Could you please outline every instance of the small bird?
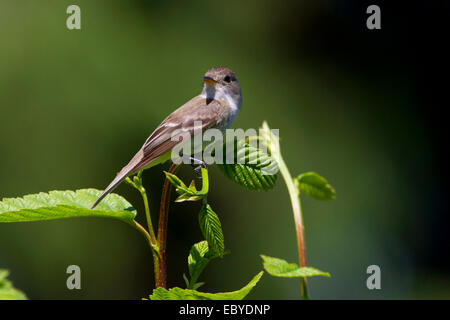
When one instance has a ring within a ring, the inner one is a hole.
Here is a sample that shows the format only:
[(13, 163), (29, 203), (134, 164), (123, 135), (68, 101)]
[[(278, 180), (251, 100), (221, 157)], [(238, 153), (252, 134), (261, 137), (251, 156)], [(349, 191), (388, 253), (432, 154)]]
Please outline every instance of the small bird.
[[(216, 128), (222, 130), (229, 128), (235, 119), (238, 111), (241, 107), (242, 102), (241, 89), (235, 73), (230, 68), (224, 67), (214, 67), (206, 72), (203, 78), (203, 88), (201, 93), (180, 107), (167, 117), (153, 132), (145, 142), (142, 147), (130, 161), (117, 175), (114, 179), (107, 187), (91, 207), (92, 210), (102, 199), (116, 188), (126, 177), (143, 169), (147, 169), (170, 159), (172, 149), (183, 141), (173, 141), (171, 138), (173, 133), (177, 131), (187, 134), (192, 138), (194, 134), (194, 121), (196, 130), (201, 129), (201, 131), (211, 128)], [(201, 127), (198, 126), (198, 121), (201, 121)]]

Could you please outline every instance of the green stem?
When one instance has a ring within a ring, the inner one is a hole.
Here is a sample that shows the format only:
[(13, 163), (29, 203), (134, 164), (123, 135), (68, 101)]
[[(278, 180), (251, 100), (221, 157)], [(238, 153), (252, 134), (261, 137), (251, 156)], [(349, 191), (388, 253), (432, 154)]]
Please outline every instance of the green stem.
[[(144, 204), (150, 240), (150, 244), (152, 248), (154, 265), (155, 287), (159, 287), (164, 286), (165, 288), (165, 275), (161, 270), (162, 263), (160, 259), (161, 259), (160, 243), (157, 241), (154, 230), (150, 212), (149, 203), (146, 191), (142, 184), (141, 171), (138, 175), (139, 183), (139, 190), (141, 194)], [(160, 285), (163, 283), (164, 281), (164, 285)]]
[[(170, 202), (171, 187), (172, 185), (167, 177), (166, 178), (163, 187), (161, 198), (160, 212), (158, 226), (157, 238), (154, 231), (150, 213), (148, 197), (142, 183), (142, 171), (140, 171), (133, 179), (127, 178), (126, 181), (140, 192), (143, 200), (147, 219), (148, 231), (141, 225), (135, 221), (135, 227), (145, 236), (153, 251), (155, 281), (155, 286), (166, 288), (166, 268), (166, 244), (169, 206)], [(209, 190), (209, 179), (207, 169), (203, 168), (201, 169), (202, 177), (202, 190), (197, 193), (204, 196), (203, 200), (205, 200)], [(172, 174), (176, 173), (180, 165), (172, 164), (168, 172)]]
[(160, 269), (160, 253), (159, 244), (156, 238), (154, 231), (150, 212), (149, 203), (145, 188), (143, 187), (142, 180), (142, 171), (139, 171), (135, 177), (132, 180), (128, 177), (125, 181), (139, 191), (142, 197), (144, 204), (146, 216), (148, 231), (141, 225), (135, 221), (135, 226), (137, 230), (141, 232), (146, 238), (152, 250), (154, 264), (154, 268), (155, 280), (156, 285), (161, 282), (160, 277), (161, 274)]
[[(209, 179), (208, 170), (205, 168), (201, 168), (202, 180), (202, 187), (200, 192), (199, 193), (203, 195), (207, 195), (209, 191)], [(206, 196), (203, 198), (206, 199)]]
[(134, 225), (137, 230), (143, 234), (150, 246), (153, 250), (157, 252), (158, 251), (158, 247), (153, 245), (151, 238), (149, 234), (145, 228), (140, 224), (138, 222), (134, 221), (135, 224)]
[(139, 189), (140, 192), (144, 203), (145, 210), (147, 222), (149, 233), (152, 243), (152, 244), (157, 245), (157, 242), (152, 223), (149, 205), (148, 199), (145, 188), (141, 185)]
[[(306, 267), (306, 257), (304, 235), (302, 215), (300, 200), (298, 194), (298, 190), (284, 161), (280, 155), (278, 163), (280, 172), (285, 182), (290, 196), (291, 204), (293, 211), (294, 218), (296, 231), (298, 250), (299, 262), (300, 267)], [(307, 280), (303, 277), (301, 280), (301, 295), (302, 299), (309, 299), (307, 284)]]
[(151, 239), (148, 233), (144, 227), (136, 221), (134, 221), (134, 225), (137, 230), (143, 234), (147, 241), (151, 244)]

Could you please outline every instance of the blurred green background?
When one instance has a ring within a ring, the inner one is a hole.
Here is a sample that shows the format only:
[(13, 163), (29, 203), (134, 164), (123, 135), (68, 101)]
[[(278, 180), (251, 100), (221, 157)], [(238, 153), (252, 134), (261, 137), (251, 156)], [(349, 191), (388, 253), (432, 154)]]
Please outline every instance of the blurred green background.
[[(201, 91), (201, 75), (212, 66), (226, 65), (236, 70), (243, 92), (243, 106), (233, 127), (256, 128), (266, 119), (271, 127), (280, 129), (282, 152), (293, 175), (312, 170), (326, 177), (337, 191), (336, 201), (324, 202), (303, 198), (308, 264), (331, 273), (332, 277), (310, 279), (311, 297), (318, 299), (381, 299), (450, 298), (450, 272), (448, 268), (445, 206), (433, 188), (441, 182), (432, 129), (424, 116), (415, 78), (409, 68), (414, 61), (409, 45), (413, 42), (402, 17), (393, 20), (391, 10), (383, 16), (383, 30), (369, 31), (365, 26), (367, 4), (351, 4), (344, 1), (288, 1), (282, 5), (277, 1), (124, 1), (8, 1), (1, 2), (0, 19), (0, 153), (0, 197), (14, 197), (42, 191), (105, 187), (121, 167), (126, 164), (161, 120), (177, 107)], [(95, 219), (72, 220), (0, 225), (0, 268), (10, 269), (13, 283), (33, 299), (138, 299), (149, 295), (153, 284), (151, 253), (141, 235), (119, 221)], [(263, 268), (259, 253), (297, 262), (296, 238), (288, 195), (281, 178), (272, 192), (252, 192), (235, 185), (213, 166), (210, 202), (222, 220), (226, 245), (232, 254), (214, 262), (205, 270), (203, 291), (213, 292), (239, 289)], [(168, 239), (168, 286), (185, 286), (181, 275), (187, 271), (187, 255), (192, 244), (202, 239), (197, 220), (199, 204), (173, 204), (170, 211)], [(266, 274), (247, 298), (254, 299), (299, 299), (298, 280), (273, 278)], [(164, 165), (146, 171), (143, 178), (150, 192), (153, 214), (158, 211)], [(366, 286), (366, 268), (373, 263), (382, 267), (382, 289), (370, 291)], [(78, 264), (82, 271), (82, 291), (66, 289), (67, 265)], [(66, 29), (66, 6), (75, 3), (81, 7), (82, 30)], [(145, 222), (139, 195), (124, 184), (115, 190), (139, 209), (138, 221)], [(193, 174), (188, 166), (180, 174), (187, 181)]]

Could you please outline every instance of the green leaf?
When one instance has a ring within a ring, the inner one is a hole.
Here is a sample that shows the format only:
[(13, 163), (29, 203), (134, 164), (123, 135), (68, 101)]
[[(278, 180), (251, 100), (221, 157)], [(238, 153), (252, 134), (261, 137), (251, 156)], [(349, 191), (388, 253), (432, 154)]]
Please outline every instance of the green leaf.
[(200, 287), (204, 285), (204, 282), (197, 282), (199, 283), (195, 283), (192, 288), (194, 290), (196, 290)]
[(187, 288), (188, 287), (189, 289), (190, 283), (190, 282), (186, 275), (185, 274), (184, 272), (183, 274), (183, 278), (185, 282)]
[(186, 190), (188, 190), (188, 187), (184, 184), (182, 180), (180, 179), (175, 175), (171, 173), (164, 171), (165, 174), (167, 179), (171, 182), (174, 187), (179, 188)]
[(158, 288), (154, 289), (152, 295), (150, 295), (150, 300), (240, 300), (244, 299), (253, 288), (258, 282), (263, 274), (263, 271), (261, 271), (244, 287), (239, 290), (230, 292), (208, 293), (200, 292), (195, 290), (187, 289), (183, 289), (178, 287), (172, 288), (168, 290), (163, 288)]
[(7, 278), (9, 274), (8, 270), (2, 269), (0, 269), (0, 300), (27, 300), (27, 298), (25, 294), (21, 291), (13, 287), (12, 283), (8, 280), (5, 278)]
[(224, 239), (220, 221), (218, 216), (212, 209), (209, 204), (205, 203), (202, 207), (199, 214), (199, 222), (201, 230), (203, 235), (207, 241), (211, 250), (221, 257), (224, 255)]
[(193, 201), (197, 201), (203, 199), (208, 194), (209, 184), (208, 174), (206, 169), (202, 167), (202, 189), (199, 191), (196, 189), (194, 181), (191, 182), (188, 188), (182, 180), (175, 175), (168, 172), (164, 172), (167, 178), (175, 188), (175, 189), (179, 196), (175, 201), (176, 202)]
[(192, 192), (197, 192), (197, 191), (194, 180), (192, 180), (188, 188), (188, 190), (190, 190)]
[(182, 193), (176, 200), (175, 198), (175, 202), (193, 201), (197, 201), (203, 199), (203, 196), (195, 195), (191, 195), (188, 193)]
[(217, 255), (214, 251), (210, 250), (209, 246), (207, 241), (201, 241), (201, 242), (194, 244), (191, 249), (188, 258), (188, 264), (189, 272), (191, 279), (187, 287), (190, 289), (195, 288), (193, 287), (206, 266), (208, 265), (211, 260), (217, 257)]
[(273, 133), (271, 128), (269, 127), (267, 122), (265, 121), (264, 120), (260, 129), (260, 137), (265, 143), (270, 153), (275, 156), (280, 156), (280, 154), (279, 137)]
[(234, 182), (250, 190), (262, 190), (266, 191), (273, 188), (277, 179), (278, 165), (276, 161), (267, 153), (245, 141), (238, 141), (235, 145), (235, 149), (227, 152), (234, 152), (234, 164), (227, 164), (226, 161), (227, 154), (225, 149), (223, 164), (218, 164), (218, 166), (223, 173)]
[(264, 269), (272, 276), (292, 278), (293, 277), (302, 277), (321, 276), (330, 277), (330, 274), (311, 267), (304, 267), (300, 268), (294, 263), (288, 263), (287, 261), (280, 259), (263, 255), (261, 255), (263, 262)]
[(318, 200), (331, 200), (335, 198), (335, 191), (333, 187), (328, 183), (326, 179), (316, 173), (312, 172), (309, 172), (301, 174), (296, 178), (294, 178), (294, 182), (296, 185), (299, 191), (304, 193)]
[(133, 225), (136, 212), (129, 202), (122, 197), (116, 194), (110, 194), (104, 198), (95, 209), (91, 210), (90, 207), (102, 192), (102, 191), (94, 189), (83, 189), (75, 191), (52, 191), (45, 193), (26, 195), (21, 198), (4, 198), (0, 204), (0, 223), (37, 221), (66, 218), (87, 217), (100, 217), (115, 218)]

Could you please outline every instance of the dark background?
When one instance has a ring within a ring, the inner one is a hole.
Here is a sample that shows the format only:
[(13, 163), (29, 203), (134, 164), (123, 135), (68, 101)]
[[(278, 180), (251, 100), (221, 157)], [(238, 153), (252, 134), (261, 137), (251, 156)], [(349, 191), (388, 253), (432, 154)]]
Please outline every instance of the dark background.
[[(243, 106), (233, 127), (256, 128), (265, 120), (280, 131), (283, 155), (293, 175), (312, 170), (324, 175), (337, 190), (336, 201), (320, 202), (305, 198), (302, 203), (306, 228), (308, 264), (331, 273), (331, 278), (310, 279), (311, 297), (327, 299), (372, 299), (449, 298), (450, 287), (447, 132), (448, 41), (449, 1), (386, 2), (376, 1), (242, 1), (134, 1), (39, 1), (2, 1), (0, 13), (0, 105), (1, 117), (0, 197), (14, 197), (36, 192), (91, 187), (104, 188), (122, 166), (132, 157), (159, 122), (177, 107), (201, 91), (201, 75), (212, 66), (225, 65), (235, 69), (243, 90)], [(151, 255), (140, 235), (121, 222), (97, 219), (75, 220), (0, 225), (0, 268), (9, 268), (15, 285), (34, 299), (137, 299), (148, 295), (153, 284)], [(280, 178), (273, 192), (249, 192), (227, 180), (215, 167), (211, 168), (212, 187), (210, 201), (221, 218), (227, 247), (233, 253), (214, 263), (204, 273), (204, 291), (212, 292), (238, 289), (262, 268), (259, 253), (297, 261), (294, 229), (287, 192)], [(170, 215), (168, 241), (169, 286), (183, 286), (182, 273), (187, 271), (186, 261), (190, 246), (202, 238), (197, 223), (198, 204), (173, 204)], [(295, 299), (299, 297), (298, 280), (271, 278), (267, 273), (248, 297), (252, 299)], [(150, 192), (152, 211), (157, 213), (165, 165), (146, 171), (143, 177)], [(82, 268), (82, 291), (69, 291), (65, 286), (67, 265), (76, 264)], [(382, 267), (382, 290), (370, 292), (366, 287), (366, 268), (373, 263)], [(65, 25), (67, 5), (79, 4), (82, 14), (82, 30), (68, 31)], [(371, 4), (380, 5), (382, 30), (366, 29), (366, 7)], [(140, 197), (125, 184), (116, 189), (139, 209), (139, 222), (144, 222)], [(189, 167), (180, 173), (186, 181), (193, 175)]]

